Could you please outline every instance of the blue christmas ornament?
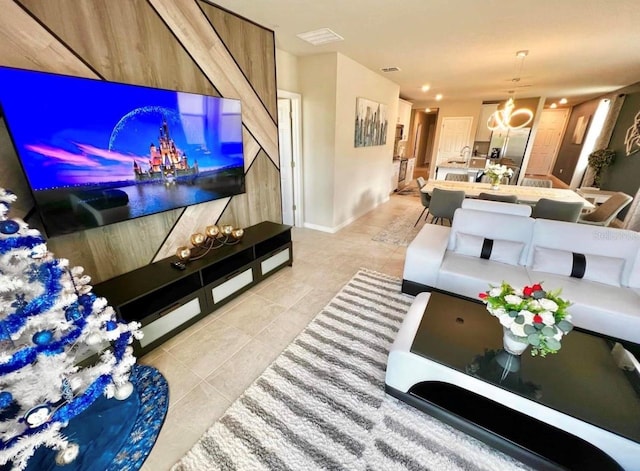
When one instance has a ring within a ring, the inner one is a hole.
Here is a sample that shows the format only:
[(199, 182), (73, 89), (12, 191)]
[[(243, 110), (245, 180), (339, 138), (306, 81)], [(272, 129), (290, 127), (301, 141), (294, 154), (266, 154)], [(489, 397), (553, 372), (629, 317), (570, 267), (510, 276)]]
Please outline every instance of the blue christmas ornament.
[(0, 393), (0, 409), (4, 409), (10, 405), (13, 401), (13, 397), (11, 393), (4, 391)]
[(48, 330), (44, 330), (46, 331), (41, 331), (34, 334), (32, 338), (33, 342), (37, 345), (46, 345), (50, 343), (53, 338), (53, 332)]
[(82, 306), (79, 306), (74, 304), (68, 308), (67, 308), (65, 312), (65, 316), (66, 320), (70, 322), (74, 322), (82, 318), (83, 318), (83, 310)]
[(18, 223), (12, 220), (3, 220), (5, 221), (0, 221), (0, 233), (7, 234), (7, 235), (14, 234), (18, 231), (20, 227)]
[(113, 321), (107, 321), (105, 324), (106, 330), (109, 331), (115, 330), (117, 327), (117, 323)]

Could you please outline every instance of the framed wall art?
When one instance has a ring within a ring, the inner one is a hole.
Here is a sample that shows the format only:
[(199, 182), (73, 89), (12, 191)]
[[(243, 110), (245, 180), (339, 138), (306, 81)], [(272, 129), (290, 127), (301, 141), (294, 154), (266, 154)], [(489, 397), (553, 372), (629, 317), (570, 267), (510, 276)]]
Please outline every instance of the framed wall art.
[(377, 146), (386, 144), (388, 123), (387, 114), (387, 106), (365, 98), (357, 97), (356, 102), (355, 130), (354, 143), (355, 147)]

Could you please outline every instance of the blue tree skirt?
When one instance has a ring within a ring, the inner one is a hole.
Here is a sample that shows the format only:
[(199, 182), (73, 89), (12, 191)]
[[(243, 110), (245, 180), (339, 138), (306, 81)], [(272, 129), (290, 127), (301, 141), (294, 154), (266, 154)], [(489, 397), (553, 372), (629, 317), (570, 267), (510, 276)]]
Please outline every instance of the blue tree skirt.
[(140, 469), (156, 440), (165, 418), (168, 406), (168, 384), (160, 372), (152, 367), (148, 366), (134, 365), (130, 378), (135, 390), (126, 400), (106, 399), (103, 395), (86, 410), (71, 420), (66, 428), (62, 429), (63, 434), (72, 442), (78, 444), (80, 448), (79, 455), (74, 462), (59, 467), (55, 462), (56, 451), (43, 447), (39, 448), (30, 460), (26, 470), (32, 471), (132, 471)]

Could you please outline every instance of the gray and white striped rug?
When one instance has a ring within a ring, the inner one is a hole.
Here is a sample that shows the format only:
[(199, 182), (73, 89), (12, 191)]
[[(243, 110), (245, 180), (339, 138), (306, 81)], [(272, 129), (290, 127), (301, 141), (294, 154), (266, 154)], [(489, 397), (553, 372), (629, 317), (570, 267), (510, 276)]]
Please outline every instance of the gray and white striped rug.
[(524, 469), (519, 463), (468, 436), (384, 393), (384, 381), (388, 351), (413, 298), (401, 293), (399, 280), (374, 271), (360, 270), (308, 326), (203, 436), (185, 456), (173, 467), (172, 471), (239, 470), (500, 470)]

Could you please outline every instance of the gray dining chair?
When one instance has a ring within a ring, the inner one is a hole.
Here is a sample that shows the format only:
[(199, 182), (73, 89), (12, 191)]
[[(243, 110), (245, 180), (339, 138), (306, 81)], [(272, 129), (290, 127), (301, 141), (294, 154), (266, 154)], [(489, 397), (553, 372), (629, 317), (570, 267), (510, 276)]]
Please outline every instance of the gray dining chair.
[(522, 183), (521, 181), (521, 186), (537, 187), (544, 188), (553, 188), (553, 181), (549, 179), (527, 178), (523, 178)]
[(537, 218), (547, 219), (570, 222), (577, 222), (583, 207), (583, 203), (579, 201), (577, 202), (567, 202), (550, 199), (540, 198), (536, 203), (532, 211), (531, 217)]
[(466, 174), (462, 174), (448, 173), (445, 177), (446, 182), (447, 181), (453, 181), (468, 182), (469, 180), (468, 175)]
[[(428, 193), (420, 191), (421, 202), (423, 206), (423, 209), (419, 217), (414, 225), (414, 228), (418, 223), (426, 211), (425, 222), (429, 215), (429, 209), (431, 197)], [(423, 177), (419, 177), (416, 179), (419, 190), (421, 190), (426, 184), (426, 182)]]
[(588, 224), (604, 226), (608, 226), (623, 208), (630, 204), (634, 197), (622, 192), (617, 192), (610, 197), (603, 203), (597, 207), (594, 211), (584, 214), (579, 217), (578, 222)]
[(508, 194), (501, 195), (482, 192), (478, 195), (478, 199), (501, 202), (512, 203), (517, 203), (518, 199), (516, 195), (506, 195)]
[(434, 188), (431, 197), (429, 208), (429, 210), (433, 218), (431, 222), (435, 223), (439, 221), (442, 224), (443, 219), (447, 219), (450, 224), (453, 220), (455, 210), (462, 206), (465, 196), (465, 191), (453, 191)]

